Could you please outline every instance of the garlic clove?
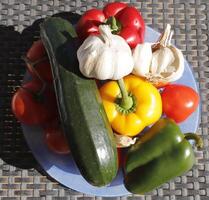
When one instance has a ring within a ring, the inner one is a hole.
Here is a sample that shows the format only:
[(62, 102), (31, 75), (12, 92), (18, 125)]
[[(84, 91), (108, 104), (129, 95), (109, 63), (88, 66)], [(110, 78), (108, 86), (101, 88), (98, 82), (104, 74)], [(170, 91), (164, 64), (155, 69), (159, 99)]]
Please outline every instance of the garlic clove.
[[(131, 52), (130, 53), (127, 57), (127, 51), (122, 51), (119, 53), (117, 52), (115, 53), (118, 58), (120, 57), (123, 58), (127, 58), (125, 59), (118, 59), (113, 66), (115, 66), (114, 70), (114, 74), (113, 75), (112, 80), (118, 80), (124, 77), (124, 75), (127, 75), (131, 73), (133, 69), (134, 63)], [(114, 60), (114, 58), (111, 59)]]
[[(92, 72), (94, 65), (94, 60), (96, 59), (97, 55), (97, 46), (100, 46), (102, 42), (98, 37), (93, 36), (89, 36), (83, 43), (81, 46), (84, 48), (79, 48), (77, 52), (77, 57), (79, 61), (79, 68), (82, 74), (85, 74), (86, 77), (91, 78), (92, 76)], [(94, 43), (92, 42), (93, 40), (94, 42)]]
[(171, 49), (167, 47), (163, 47), (165, 48), (161, 48), (157, 50), (153, 53), (151, 67), (150, 66), (151, 70), (151, 74), (152, 73), (160, 74), (160, 73), (165, 71), (167, 67), (173, 63), (175, 59), (174, 55)]
[(156, 50), (153, 54), (152, 58), (149, 72), (152, 74), (156, 74), (157, 72), (158, 65), (159, 61), (159, 58), (160, 50)]
[(182, 51), (177, 48), (173, 46), (170, 46), (170, 48), (172, 51), (174, 55), (175, 59), (173, 63), (168, 67), (167, 72), (169, 72), (169, 70), (173, 70), (175, 67), (175, 71), (172, 71), (170, 75), (171, 76), (166, 77), (166, 81), (173, 82), (177, 80), (183, 75), (184, 69), (184, 57)]
[[(114, 63), (113, 60), (112, 56), (112, 52), (109, 48), (107, 49), (103, 47), (101, 47), (100, 51), (97, 52), (97, 55), (95, 59), (94, 60), (94, 65), (95, 65), (93, 70), (92, 71), (91, 77), (97, 77), (97, 79), (101, 80), (105, 80), (111, 78), (109, 77), (113, 77), (114, 73), (114, 68), (112, 67)], [(98, 54), (102, 52), (102, 55)], [(100, 57), (100, 59), (96, 59), (99, 57)]]
[(145, 43), (143, 44), (138, 44), (133, 51), (134, 66), (133, 73), (137, 75), (144, 76), (148, 73), (149, 73), (149, 69), (152, 59), (152, 44), (150, 43)]

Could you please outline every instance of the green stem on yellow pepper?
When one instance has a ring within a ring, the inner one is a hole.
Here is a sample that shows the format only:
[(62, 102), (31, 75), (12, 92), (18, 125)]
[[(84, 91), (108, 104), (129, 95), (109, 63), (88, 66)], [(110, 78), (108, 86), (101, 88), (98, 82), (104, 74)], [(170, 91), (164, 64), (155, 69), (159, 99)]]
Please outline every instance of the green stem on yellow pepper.
[(185, 135), (185, 139), (190, 140), (195, 140), (195, 144), (197, 148), (202, 148), (203, 146), (203, 142), (202, 138), (198, 135), (193, 133), (186, 133)]
[(118, 86), (119, 86), (122, 97), (119, 104), (120, 104), (120, 105), (123, 109), (128, 110), (132, 107), (134, 102), (133, 103), (133, 98), (130, 96), (129, 96), (125, 86), (123, 78), (122, 78), (118, 80), (117, 79)]

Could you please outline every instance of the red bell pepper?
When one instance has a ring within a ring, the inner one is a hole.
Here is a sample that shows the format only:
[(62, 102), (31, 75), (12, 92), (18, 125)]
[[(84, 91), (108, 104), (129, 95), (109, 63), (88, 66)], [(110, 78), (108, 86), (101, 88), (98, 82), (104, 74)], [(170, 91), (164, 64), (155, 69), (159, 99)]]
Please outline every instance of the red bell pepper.
[(138, 44), (144, 42), (145, 26), (144, 20), (143, 19), (139, 11), (134, 7), (129, 6), (125, 3), (119, 2), (114, 2), (106, 5), (102, 11), (97, 9), (92, 9), (85, 12), (80, 19), (76, 27), (77, 35), (78, 33), (79, 38), (83, 40), (90, 35), (95, 34), (99, 34), (98, 27), (101, 24), (109, 24), (112, 30), (112, 32), (119, 35), (125, 39), (131, 48), (133, 48)]

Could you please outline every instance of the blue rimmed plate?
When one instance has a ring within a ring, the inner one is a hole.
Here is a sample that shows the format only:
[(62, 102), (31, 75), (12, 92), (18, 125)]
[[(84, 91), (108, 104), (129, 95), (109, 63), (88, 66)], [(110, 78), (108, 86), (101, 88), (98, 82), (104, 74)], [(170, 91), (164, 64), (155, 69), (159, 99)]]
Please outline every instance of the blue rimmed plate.
[[(130, 194), (125, 188), (123, 184), (123, 177), (122, 170), (119, 170), (118, 174), (114, 181), (109, 185), (105, 187), (98, 188), (93, 186), (86, 182), (84, 178), (81, 176), (79, 171), (70, 154), (64, 155), (57, 154), (48, 149), (44, 141), (42, 128), (38, 127), (33, 127), (22, 124), (23, 131), (27, 142), (33, 153), (33, 154), (44, 170), (52, 177), (59, 182), (67, 187), (80, 192), (92, 195), (110, 197), (127, 195)], [(200, 116), (200, 105), (197, 110), (184, 122), (179, 125), (183, 133), (190, 132), (196, 132), (198, 128)], [(185, 59), (185, 68), (183, 76), (177, 82), (177, 83), (186, 85), (191, 87), (198, 92), (198, 88), (192, 71), (187, 61)], [(159, 38), (159, 33), (152, 29), (147, 26), (145, 41), (150, 42), (154, 42)]]

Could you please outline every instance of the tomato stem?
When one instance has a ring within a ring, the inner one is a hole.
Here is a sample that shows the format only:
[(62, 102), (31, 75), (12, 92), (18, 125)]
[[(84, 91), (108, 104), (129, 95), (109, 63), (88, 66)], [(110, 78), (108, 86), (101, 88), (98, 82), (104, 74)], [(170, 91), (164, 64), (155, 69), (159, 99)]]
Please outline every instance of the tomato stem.
[[(42, 94), (43, 92), (42, 89), (37, 93), (36, 93), (33, 91), (23, 86), (20, 87), (20, 88), (31, 94), (35, 100), (36, 99), (38, 102), (42, 102), (43, 100), (43, 95)], [(42, 91), (42, 93), (41, 92), (40, 91)], [(44, 89), (45, 91), (45, 88)]]
[(29, 69), (33, 72), (35, 73), (39, 80), (43, 82), (44, 84), (45, 82), (39, 74), (35, 68), (36, 65), (47, 60), (48, 59), (47, 56), (45, 56), (35, 61), (34, 62), (29, 59), (28, 57), (24, 56), (22, 56), (22, 59), (26, 62), (24, 63), (28, 64)]
[(190, 140), (195, 140), (195, 144), (197, 148), (203, 148), (203, 142), (202, 138), (198, 135), (193, 133), (186, 133), (185, 135), (185, 139)]
[(48, 60), (47, 56), (45, 56), (33, 62), (34, 61), (31, 61), (28, 57), (24, 56), (22, 56), (22, 58), (25, 62), (31, 71), (35, 73), (38, 78), (42, 83), (43, 84), (41, 89), (37, 95), (42, 95), (42, 94), (44, 91), (46, 87), (46, 83), (39, 74), (35, 68), (36, 65), (47, 60)]
[(125, 85), (123, 78), (122, 78), (118, 80), (117, 79), (118, 86), (119, 86), (122, 97), (119, 104), (120, 104), (120, 106), (126, 110), (129, 110), (133, 105), (133, 98), (130, 96), (129, 96), (127, 91)]

